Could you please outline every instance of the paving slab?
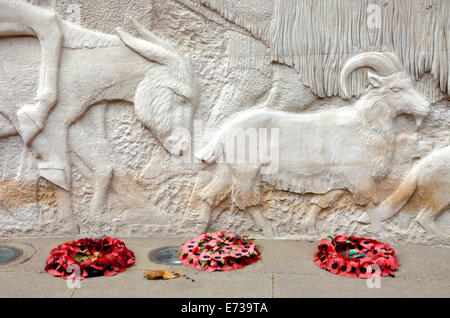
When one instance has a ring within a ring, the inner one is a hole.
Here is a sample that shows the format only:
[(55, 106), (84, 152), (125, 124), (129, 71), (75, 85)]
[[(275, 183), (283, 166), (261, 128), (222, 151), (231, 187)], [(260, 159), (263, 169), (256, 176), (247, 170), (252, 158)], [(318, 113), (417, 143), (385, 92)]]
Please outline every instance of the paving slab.
[(47, 273), (27, 272), (0, 272), (0, 297), (2, 298), (6, 297), (11, 298), (70, 298), (75, 291), (72, 289), (68, 288), (66, 281), (52, 276)]
[(450, 297), (450, 281), (446, 280), (413, 279), (381, 277), (378, 285), (374, 280), (369, 281), (365, 279), (348, 279), (350, 278), (334, 275), (329, 273), (327, 276), (321, 275), (299, 274), (274, 274), (274, 297), (295, 298), (312, 297), (341, 298), (380, 298), (384, 297), (388, 298), (433, 297)]
[(22, 263), (20, 262), (12, 264), (7, 264), (4, 266), (0, 266), (0, 272), (29, 272), (46, 273), (44, 268), (46, 260), (49, 256), (50, 251), (65, 241), (71, 241), (71, 238), (58, 238), (9, 238), (4, 244), (18, 247), (22, 249), (26, 248), (26, 254), (32, 258)]
[[(65, 280), (50, 276), (44, 269), (45, 261), (51, 249), (62, 243), (74, 238), (18, 238), (0, 239), (1, 245), (11, 245), (32, 246), (35, 252), (29, 260), (8, 265), (0, 265), (0, 297), (223, 297), (227, 298), (240, 297), (426, 297), (450, 297), (450, 249), (445, 247), (407, 246), (393, 246), (402, 264), (396, 273), (395, 278), (385, 277), (380, 279), (380, 288), (368, 288), (366, 280), (336, 276), (316, 266), (312, 261), (317, 245), (313, 243), (294, 240), (257, 240), (261, 245), (262, 259), (258, 262), (238, 271), (209, 273), (182, 266), (167, 266), (153, 263), (148, 258), (148, 253), (153, 249), (165, 246), (179, 246), (190, 238), (121, 238), (136, 255), (136, 263), (125, 272), (115, 276), (91, 278), (81, 281), (80, 288), (70, 288)], [(150, 281), (144, 278), (144, 271), (149, 269), (169, 269), (193, 279), (194, 282), (184, 277), (166, 281), (162, 280)]]
[(148, 280), (144, 277), (143, 272), (133, 271), (128, 271), (112, 277), (100, 277), (93, 279), (86, 279), (81, 282), (80, 288), (75, 290), (74, 297), (82, 297), (86, 298), (97, 297), (128, 297), (139, 298), (143, 297), (162, 298), (193, 298), (198, 297), (219, 298), (230, 298), (237, 297), (242, 298), (255, 297), (268, 298), (272, 297), (272, 274), (262, 274), (248, 273), (243, 271), (212, 273), (193, 271), (185, 271), (193, 281), (184, 277), (168, 280)]
[(308, 242), (296, 240), (257, 240), (257, 243), (261, 244), (261, 263), (256, 263), (253, 269), (257, 271), (261, 271), (273, 273), (312, 273), (316, 271), (316, 266), (312, 261), (317, 245)]
[(394, 245), (393, 247), (401, 264), (396, 276), (400, 278), (436, 279), (439, 280), (445, 279), (450, 281), (450, 248), (444, 247), (414, 246)]

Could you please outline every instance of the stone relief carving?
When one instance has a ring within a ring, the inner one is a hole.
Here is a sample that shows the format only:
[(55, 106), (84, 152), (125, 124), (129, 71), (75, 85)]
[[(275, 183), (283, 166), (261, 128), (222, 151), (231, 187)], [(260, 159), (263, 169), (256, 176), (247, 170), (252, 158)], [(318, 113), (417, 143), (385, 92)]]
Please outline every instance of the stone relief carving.
[[(60, 1), (36, 0), (33, 5), (23, 1), (0, 0), (0, 189), (0, 235), (54, 235), (66, 232), (97, 233), (128, 235), (190, 235), (208, 227), (288, 238), (312, 239), (345, 231), (365, 235), (389, 235), (395, 242), (449, 243), (450, 223), (444, 182), (448, 167), (444, 151), (450, 143), (448, 107), (449, 69), (448, 63), (449, 9), (447, 1), (386, 1), (276, 0), (169, 0), (112, 4), (87, 0)], [(219, 161), (240, 153), (226, 147), (227, 132), (232, 134), (235, 127), (247, 132), (256, 129), (257, 140), (278, 141), (279, 148), (247, 151), (241, 163)], [(418, 174), (415, 189), (405, 185), (415, 170)], [(428, 192), (439, 182), (443, 191)], [(194, 152), (201, 159), (214, 164), (195, 161)], [(392, 202), (409, 202), (396, 207)], [(417, 220), (404, 229), (415, 215)], [(249, 160), (257, 152), (257, 161)], [(77, 12), (75, 20), (69, 12)]]
[(27, 146), (38, 132), (43, 129), (49, 112), (56, 103), (58, 94), (58, 76), (63, 40), (63, 36), (58, 17), (55, 13), (32, 5), (24, 1), (4, 0), (0, 2), (0, 36), (34, 36), (39, 39), (41, 47), (41, 53), (42, 57), (39, 84), (37, 92), (36, 103), (32, 105), (24, 105), (17, 111), (17, 117), (20, 127), (21, 136)]
[[(355, 195), (355, 202), (366, 205), (369, 201), (378, 202), (375, 183), (377, 179), (382, 179), (390, 172), (393, 153), (395, 149), (395, 138), (393, 128), (395, 118), (402, 114), (410, 114), (415, 118), (419, 126), (430, 110), (430, 105), (413, 87), (411, 81), (403, 71), (400, 63), (394, 55), (373, 52), (359, 54), (349, 59), (343, 68), (340, 79), (343, 91), (347, 93), (346, 80), (353, 71), (365, 67), (373, 69), (376, 73), (369, 73), (370, 86), (366, 93), (355, 103), (339, 110), (322, 111), (305, 114), (288, 113), (264, 109), (253, 109), (239, 113), (234, 119), (226, 123), (212, 139), (208, 145), (197, 154), (198, 158), (207, 163), (212, 163), (224, 154), (225, 162), (233, 167), (222, 169), (222, 175), (216, 178), (204, 189), (206, 202), (211, 206), (217, 201), (216, 197), (223, 198), (231, 190), (234, 203), (242, 210), (260, 203), (259, 181), (264, 181), (281, 190), (299, 193), (309, 193), (324, 194), (337, 189), (348, 190)], [(279, 157), (271, 158), (279, 162), (272, 162), (261, 156), (254, 161), (240, 162), (234, 158), (234, 141), (237, 130), (260, 129), (269, 129), (275, 127), (280, 128), (279, 141), (275, 144), (271, 143), (270, 153), (279, 153)], [(260, 171), (264, 166), (276, 164), (276, 168), (260, 177)], [(308, 225), (315, 226), (316, 209), (312, 209), (308, 219)], [(257, 211), (251, 213), (259, 225), (265, 222)], [(205, 208), (205, 225), (208, 225), (210, 209)], [(270, 225), (262, 225), (265, 233), (271, 235)]]
[(449, 207), (450, 201), (450, 188), (449, 184), (450, 180), (449, 171), (450, 161), (450, 146), (448, 146), (434, 151), (416, 164), (406, 176), (395, 192), (379, 205), (377, 206), (375, 210), (367, 215), (362, 215), (362, 220), (370, 220), (374, 225), (377, 231), (383, 235), (387, 236), (382, 227), (381, 221), (385, 221), (398, 213), (400, 214), (399, 221), (402, 228), (407, 230), (411, 222), (414, 217), (423, 227), (434, 235), (440, 237), (448, 238), (449, 234), (442, 231), (435, 222), (435, 219)]
[[(204, 6), (219, 12), (222, 17), (240, 26), (270, 47), (272, 60), (294, 67), (302, 77), (303, 82), (321, 97), (343, 95), (339, 83), (339, 73), (348, 56), (364, 51), (394, 51), (414, 79), (418, 80), (427, 72), (431, 72), (441, 90), (447, 92), (449, 88), (449, 68), (446, 58), (448, 51), (445, 47), (449, 34), (445, 31), (450, 27), (448, 16), (450, 5), (447, 1), (430, 0), (425, 2), (397, 0), (389, 1), (335, 1), (325, 0), (307, 1), (251, 0), (239, 5), (233, 0), (199, 0)], [(361, 93), (368, 83), (364, 72), (356, 72), (352, 78), (349, 87), (351, 95)], [(191, 3), (187, 0), (178, 0), (184, 3)], [(409, 54), (418, 50), (417, 54)]]
[[(68, 128), (84, 114), (89, 107), (98, 103), (118, 100), (133, 103), (136, 115), (146, 127), (150, 129), (167, 150), (175, 156), (181, 156), (190, 149), (190, 140), (185, 138), (187, 134), (176, 131), (190, 128), (192, 115), (197, 99), (198, 90), (193, 69), (189, 62), (176, 52), (172, 46), (157, 37), (136, 22), (136, 27), (142, 38), (134, 37), (119, 28), (117, 36), (88, 30), (60, 19), (63, 44), (60, 72), (58, 101), (48, 118), (45, 125), (31, 135), (29, 122), (22, 122), (19, 118), (26, 112), (13, 103), (5, 103), (1, 113), (15, 125), (16, 132), (20, 133), (25, 143), (31, 141), (29, 146), (33, 151), (38, 161), (40, 175), (65, 190), (70, 192), (71, 166), (67, 138)], [(95, 183), (92, 211), (102, 214), (113, 171), (107, 160), (111, 158), (107, 143), (98, 140), (101, 136), (97, 135), (93, 137), (80, 134), (79, 140), (89, 139), (95, 142), (95, 152), (82, 146), (76, 148), (79, 159), (75, 164), (83, 164), (89, 169)], [(25, 16), (30, 15), (55, 19), (55, 15), (21, 2), (1, 1), (2, 6)], [(55, 104), (56, 98), (55, 86), (56, 74), (47, 83), (47, 59), (51, 57), (43, 52), (42, 65), (44, 82), (38, 85), (45, 91), (52, 91), (52, 102), (45, 105)], [(63, 218), (71, 218), (70, 195), (58, 192), (64, 198), (60, 198), (60, 207)], [(39, 35), (9, 24), (5, 24), (5, 35), (29, 35), (36, 36), (43, 41)], [(50, 43), (61, 41), (60, 37), (52, 38), (52, 33), (48, 33)], [(17, 88), (10, 87), (10, 95)], [(27, 107), (28, 115), (33, 112)], [(20, 63), (20, 57), (14, 62)], [(42, 116), (42, 125), (46, 116)]]

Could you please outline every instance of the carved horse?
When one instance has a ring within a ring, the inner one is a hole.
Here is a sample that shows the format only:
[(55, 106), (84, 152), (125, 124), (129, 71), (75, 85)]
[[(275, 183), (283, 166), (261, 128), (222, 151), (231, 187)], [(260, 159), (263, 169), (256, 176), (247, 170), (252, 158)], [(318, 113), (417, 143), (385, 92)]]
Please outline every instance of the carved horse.
[[(58, 192), (58, 202), (61, 209), (60, 217), (64, 220), (73, 219), (70, 199), (71, 171), (68, 141), (68, 129), (92, 106), (103, 102), (122, 101), (133, 104), (137, 117), (162, 144), (167, 151), (174, 156), (183, 156), (190, 148), (190, 135), (186, 133), (190, 131), (192, 115), (198, 99), (198, 89), (194, 71), (189, 61), (182, 56), (168, 43), (158, 38), (140, 25), (136, 23), (137, 30), (142, 38), (136, 38), (118, 28), (118, 35), (106, 34), (82, 28), (61, 19), (60, 23), (63, 36), (63, 48), (61, 57), (58, 102), (48, 117), (46, 125), (42, 130), (31, 142), (29, 147), (38, 159), (39, 175), (63, 189)], [(24, 102), (13, 97), (27, 95), (27, 90), (11, 80), (5, 80), (0, 87), (0, 113), (10, 121), (11, 126), (1, 129), (0, 137), (21, 133), (17, 117), (17, 111)], [(92, 209), (98, 213), (104, 209), (108, 189), (110, 185), (113, 169), (111, 165), (91, 154), (85, 152), (83, 160), (95, 176), (94, 193)], [(29, 40), (28, 44), (7, 61), (23, 72), (29, 68), (25, 61), (34, 61), (38, 49), (37, 42)], [(13, 79), (21, 75), (2, 72), (1, 77)], [(64, 221), (68, 232), (72, 232), (73, 226)], [(10, 42), (6, 45), (12, 45), (17, 39), (1, 40)]]

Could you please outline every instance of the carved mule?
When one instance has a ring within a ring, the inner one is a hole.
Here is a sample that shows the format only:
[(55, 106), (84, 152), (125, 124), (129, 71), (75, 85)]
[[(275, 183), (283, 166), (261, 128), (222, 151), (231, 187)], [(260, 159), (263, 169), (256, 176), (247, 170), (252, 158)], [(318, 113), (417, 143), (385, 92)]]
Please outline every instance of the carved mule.
[[(401, 114), (408, 114), (414, 117), (419, 126), (430, 110), (430, 104), (418, 93), (396, 57), (392, 54), (372, 52), (356, 55), (348, 60), (341, 71), (340, 82), (344, 92), (347, 92), (346, 80), (353, 71), (362, 68), (370, 68), (373, 72), (368, 73), (370, 85), (364, 95), (353, 104), (342, 108), (298, 114), (271, 110), (265, 108), (248, 110), (237, 114), (235, 118), (224, 124), (213, 138), (195, 157), (207, 163), (212, 163), (223, 157), (225, 161), (215, 178), (202, 189), (203, 205), (203, 226), (207, 228), (212, 208), (231, 192), (232, 202), (241, 209), (248, 209), (266, 235), (271, 235), (272, 231), (271, 227), (258, 210), (261, 203), (260, 182), (268, 183), (277, 189), (297, 193), (310, 193), (328, 196), (334, 201), (340, 192), (347, 190), (352, 193), (356, 203), (364, 204), (378, 200), (375, 185), (376, 179), (382, 179), (390, 172), (395, 145), (394, 119)], [(279, 143), (271, 145), (271, 154), (276, 150), (279, 154), (278, 171), (263, 175), (260, 170), (267, 165), (274, 164), (261, 157), (255, 162), (236, 163), (227, 151), (229, 143), (233, 144), (236, 129), (270, 129), (279, 127)], [(309, 213), (306, 224), (314, 228), (317, 215), (325, 204), (317, 205)]]
[[(194, 71), (189, 61), (182, 56), (168, 43), (160, 39), (137, 23), (136, 27), (142, 38), (136, 38), (118, 28), (118, 35), (106, 34), (86, 29), (60, 19), (60, 25), (63, 36), (63, 47), (61, 55), (58, 102), (49, 115), (45, 126), (29, 145), (38, 160), (39, 174), (66, 191), (58, 191), (63, 220), (71, 216), (70, 196), (71, 172), (70, 149), (68, 145), (68, 130), (91, 106), (101, 103), (119, 101), (134, 104), (134, 109), (137, 117), (153, 134), (172, 155), (181, 156), (190, 149), (190, 136), (185, 132), (190, 130), (192, 116), (198, 97), (198, 89)], [(111, 150), (106, 143), (100, 143), (94, 153), (87, 151), (79, 154), (83, 162), (89, 169), (91, 178), (94, 182), (94, 194), (92, 210), (101, 214), (105, 207), (106, 196), (113, 172), (113, 166), (105, 159)], [(5, 81), (0, 90), (0, 111), (12, 124), (1, 132), (3, 137), (20, 132), (20, 126), (17, 116), (17, 111), (23, 104), (23, 100), (12, 100), (9, 96), (24, 96), (28, 91), (23, 87), (19, 87), (12, 82)], [(16, 64), (25, 72), (30, 71), (24, 61), (34, 61), (39, 46), (36, 41), (7, 62)], [(28, 32), (16, 32), (16, 36), (37, 36)], [(20, 39), (8, 39), (10, 45), (15, 45)], [(91, 141), (100, 136), (87, 136)]]

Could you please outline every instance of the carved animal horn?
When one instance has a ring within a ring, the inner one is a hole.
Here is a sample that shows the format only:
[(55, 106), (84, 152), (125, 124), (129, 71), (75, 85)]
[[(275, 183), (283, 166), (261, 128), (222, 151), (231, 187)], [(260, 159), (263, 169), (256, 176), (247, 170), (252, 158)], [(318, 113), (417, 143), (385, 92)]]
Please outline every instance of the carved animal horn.
[(384, 52), (383, 54), (388, 58), (389, 58), (392, 63), (393, 63), (396, 68), (397, 69), (395, 70), (399, 72), (404, 70), (403, 67), (403, 66), (398, 57), (396, 54), (389, 52)]
[(351, 73), (358, 69), (367, 67), (372, 69), (378, 74), (382, 76), (388, 76), (399, 70), (398, 69), (397, 65), (388, 57), (385, 54), (377, 52), (368, 52), (366, 53), (362, 53), (352, 57), (347, 61), (341, 71), (340, 78), (340, 84), (342, 89), (345, 96), (348, 96), (348, 92), (346, 82)]
[(167, 65), (174, 61), (176, 58), (173, 54), (164, 48), (158, 45), (132, 36), (120, 28), (116, 28), (117, 31), (122, 41), (130, 48), (146, 58), (150, 60), (158, 63)]
[(154, 34), (137, 21), (138, 20), (133, 19), (132, 21), (138, 32), (141, 37), (146, 40), (153, 43), (161, 46), (168, 50), (173, 50), (173, 49), (170, 44), (164, 41), (159, 38)]

